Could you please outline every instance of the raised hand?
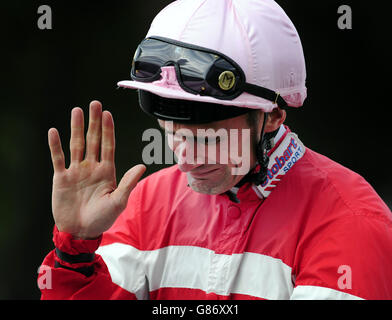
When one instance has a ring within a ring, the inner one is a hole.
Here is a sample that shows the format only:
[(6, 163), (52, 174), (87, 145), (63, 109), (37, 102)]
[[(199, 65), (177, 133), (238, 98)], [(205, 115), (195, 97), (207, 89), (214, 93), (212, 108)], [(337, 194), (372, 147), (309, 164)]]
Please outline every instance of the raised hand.
[(86, 140), (84, 136), (84, 116), (81, 108), (73, 108), (71, 116), (71, 128), (70, 151), (71, 159), (70, 166), (66, 170), (64, 155), (58, 131), (52, 127), (48, 132), (48, 138), (54, 170), (52, 198), (52, 207), (53, 215), (57, 228), (61, 231), (71, 233), (76, 239), (92, 239), (97, 237), (105, 231), (109, 229), (121, 212), (125, 209), (129, 195), (146, 169), (144, 165), (137, 165), (127, 171), (117, 186), (114, 160), (115, 144), (114, 123), (111, 113), (107, 111), (102, 111), (102, 104), (97, 101), (91, 101), (89, 109), (89, 122)]

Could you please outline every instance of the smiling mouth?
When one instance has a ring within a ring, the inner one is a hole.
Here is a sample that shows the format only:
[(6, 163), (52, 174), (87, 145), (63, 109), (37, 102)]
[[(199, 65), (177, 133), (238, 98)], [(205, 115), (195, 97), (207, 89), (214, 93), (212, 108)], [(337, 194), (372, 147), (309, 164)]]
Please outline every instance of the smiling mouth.
[(189, 172), (192, 177), (198, 179), (204, 179), (212, 173), (218, 170), (219, 170), (219, 168), (215, 168), (213, 169), (208, 170), (197, 172), (198, 171), (193, 172)]

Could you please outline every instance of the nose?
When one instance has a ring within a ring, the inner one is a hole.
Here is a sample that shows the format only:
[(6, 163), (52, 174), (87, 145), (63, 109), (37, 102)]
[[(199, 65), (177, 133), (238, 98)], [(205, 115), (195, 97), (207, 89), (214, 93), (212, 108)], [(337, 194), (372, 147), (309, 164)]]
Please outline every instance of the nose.
[(198, 158), (197, 151), (197, 147), (193, 141), (187, 141), (186, 139), (174, 145), (174, 152), (178, 160), (178, 165), (179, 169), (183, 172), (188, 172), (204, 164), (203, 160)]

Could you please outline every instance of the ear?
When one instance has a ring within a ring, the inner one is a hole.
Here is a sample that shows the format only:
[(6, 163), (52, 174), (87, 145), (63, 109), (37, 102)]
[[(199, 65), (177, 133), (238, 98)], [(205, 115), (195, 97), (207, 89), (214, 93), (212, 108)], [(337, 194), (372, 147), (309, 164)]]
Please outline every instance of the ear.
[(275, 108), (274, 110), (269, 113), (265, 126), (265, 132), (271, 132), (277, 130), (280, 126), (285, 121), (286, 117), (286, 111), (279, 108)]

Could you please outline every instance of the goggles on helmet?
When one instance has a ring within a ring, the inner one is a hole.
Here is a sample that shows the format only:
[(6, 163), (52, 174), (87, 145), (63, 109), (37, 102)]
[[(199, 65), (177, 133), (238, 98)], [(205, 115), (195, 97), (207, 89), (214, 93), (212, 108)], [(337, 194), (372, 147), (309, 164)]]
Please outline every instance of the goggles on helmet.
[(133, 80), (143, 82), (152, 82), (160, 79), (161, 67), (168, 66), (174, 66), (176, 71), (177, 80), (182, 89), (190, 93), (208, 96), (223, 100), (230, 100), (234, 99), (244, 92), (266, 99), (275, 103), (281, 108), (288, 106), (284, 99), (276, 92), (272, 90), (246, 82), (245, 74), (238, 64), (228, 57), (218, 52), (198, 46), (192, 45), (161, 37), (154, 36), (144, 39), (138, 47), (135, 53), (132, 65), (131, 76)]

